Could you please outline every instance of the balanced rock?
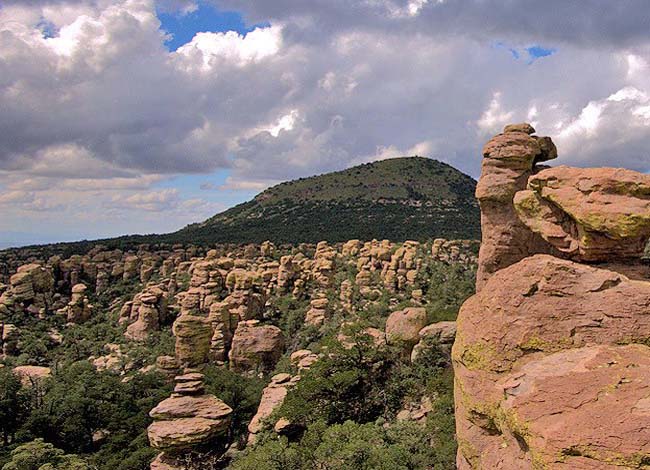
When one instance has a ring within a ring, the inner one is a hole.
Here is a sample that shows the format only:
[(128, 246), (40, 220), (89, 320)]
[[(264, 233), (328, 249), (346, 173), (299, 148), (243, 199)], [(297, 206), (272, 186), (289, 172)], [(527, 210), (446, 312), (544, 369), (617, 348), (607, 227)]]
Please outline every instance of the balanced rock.
[(479, 267), (477, 275), (477, 290), (480, 290), (487, 279), (491, 274), (522, 259), (530, 254), (548, 251), (547, 245), (540, 236), (530, 231), (526, 225), (519, 220), (513, 204), (513, 197), (517, 191), (525, 189), (529, 177), (534, 173), (536, 163), (557, 158), (557, 152), (550, 138), (538, 137), (529, 135), (533, 129), (529, 125), (519, 124), (514, 126), (506, 126), (503, 133), (492, 138), (483, 148), (482, 172), (476, 190), (476, 194), (481, 210), (482, 241), (479, 256)]
[(168, 293), (159, 286), (149, 286), (140, 293), (136, 295), (131, 303), (126, 303), (120, 316), (130, 319), (135, 318), (135, 321), (128, 326), (125, 335), (128, 339), (139, 341), (146, 340), (151, 332), (159, 330), (161, 323), (165, 322), (167, 318), (167, 303)]
[[(150, 415), (155, 421), (148, 427), (148, 435), (151, 446), (164, 452), (152, 464), (151, 469), (165, 468), (163, 464), (173, 469), (184, 468), (179, 464), (183, 459), (183, 455), (200, 446), (219, 444), (217, 440), (224, 435), (230, 424), (232, 409), (216, 397), (197, 392), (197, 386), (192, 391), (184, 390), (175, 390), (171, 397), (164, 400), (151, 410)], [(176, 377), (176, 387), (191, 384), (199, 383), (198, 389), (203, 389), (203, 374), (192, 373)]]
[[(539, 171), (525, 169), (531, 163), (556, 154), (549, 140), (537, 140), (537, 151), (528, 128), (511, 128), (487, 144), (486, 160), (507, 160), (509, 166), (497, 165), (483, 173), (477, 189), (481, 201), (483, 244), (481, 248), (477, 293), (463, 304), (457, 320), (457, 333), (452, 352), (455, 376), (455, 410), (458, 447), (457, 464), (458, 470), (481, 469), (508, 470), (517, 469), (643, 469), (650, 463), (650, 365), (648, 300), (650, 296), (650, 282), (636, 270), (636, 258), (640, 257), (648, 237), (647, 176), (624, 170), (559, 168)], [(607, 261), (597, 267), (575, 261)], [(622, 272), (632, 272), (641, 279), (632, 280)], [(525, 176), (528, 189), (520, 186)], [(495, 220), (504, 224), (499, 232)]]
[(71, 299), (66, 308), (65, 307), (65, 312), (68, 322), (77, 323), (83, 322), (89, 319), (93, 308), (90, 304), (86, 296), (87, 287), (84, 284), (79, 284), (73, 285)]

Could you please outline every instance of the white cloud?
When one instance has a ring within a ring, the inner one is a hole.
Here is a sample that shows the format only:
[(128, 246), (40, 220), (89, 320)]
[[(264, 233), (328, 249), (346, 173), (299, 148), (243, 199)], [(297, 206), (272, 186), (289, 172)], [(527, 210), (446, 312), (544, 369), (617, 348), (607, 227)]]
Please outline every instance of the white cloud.
[[(477, 176), (482, 143), (509, 122), (531, 120), (540, 134), (551, 135), (558, 142), (561, 163), (584, 165), (615, 165), (650, 171), (650, 74), (650, 40), (647, 35), (648, 0), (619, 0), (617, 8), (572, 2), (523, 0), (516, 10), (497, 0), (439, 1), (408, 0), (218, 1), (220, 10), (241, 10), (249, 24), (271, 22), (245, 35), (234, 33), (201, 33), (175, 52), (166, 51), (155, 7), (183, 15), (197, 6), (193, 0), (116, 0), (5, 0), (0, 10), (0, 180), (3, 209), (0, 225), (23, 231), (46, 230), (61, 220), (85, 233), (89, 226), (99, 235), (124, 232), (170, 230), (224, 208), (223, 204), (199, 198), (183, 184), (174, 189), (174, 176), (208, 174), (229, 169), (231, 177), (217, 189), (257, 191), (274, 182), (345, 168), (355, 163), (416, 153), (437, 158)], [(551, 60), (530, 65), (491, 45), (498, 41), (557, 49)], [(226, 197), (217, 191), (203, 194), (208, 199)]]
[(351, 163), (355, 165), (388, 159), (409, 156), (416, 156), (433, 157), (434, 146), (431, 141), (424, 141), (418, 143), (407, 149), (400, 149), (394, 145), (384, 146), (378, 146), (373, 154), (354, 159)]
[(196, 34), (192, 41), (180, 47), (175, 53), (177, 61), (180, 67), (189, 72), (196, 71), (197, 64), (202, 72), (219, 72), (219, 66), (225, 62), (242, 67), (254, 62), (258, 62), (266, 58), (277, 54), (282, 44), (282, 28), (278, 26), (268, 26), (270, 27), (257, 28), (243, 36), (232, 30), (224, 33), (202, 32)]
[(0, 193), (0, 206), (13, 206), (29, 212), (58, 211), (65, 208), (65, 205), (59, 203), (49, 198), (38, 195), (33, 192), (16, 190), (4, 193)]
[(138, 193), (127, 195), (118, 194), (113, 196), (107, 206), (113, 208), (117, 208), (129, 210), (140, 210), (156, 212), (160, 212), (173, 209), (179, 204), (179, 193), (177, 189), (165, 189), (163, 190)]
[(268, 131), (273, 137), (277, 137), (281, 131), (289, 131), (293, 129), (295, 123), (299, 116), (298, 110), (293, 109), (289, 113), (282, 116), (277, 120), (276, 124), (264, 130)]
[(504, 110), (501, 101), (502, 92), (494, 92), (494, 93), (487, 109), (482, 114), (477, 123), (478, 127), (482, 135), (489, 134), (494, 134), (500, 131), (502, 127), (513, 119), (514, 112)]
[(218, 190), (241, 191), (262, 191), (267, 188), (281, 182), (282, 181), (262, 180), (245, 180), (234, 178), (230, 176), (226, 178), (224, 183), (219, 185), (207, 182), (201, 185), (201, 189), (206, 190)]

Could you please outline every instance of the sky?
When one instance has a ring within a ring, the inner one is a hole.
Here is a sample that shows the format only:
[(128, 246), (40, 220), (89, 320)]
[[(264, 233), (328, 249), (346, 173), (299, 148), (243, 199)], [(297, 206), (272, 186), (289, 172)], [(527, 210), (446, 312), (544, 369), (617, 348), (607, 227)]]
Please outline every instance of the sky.
[(650, 172), (650, 2), (643, 0), (371, 0), (0, 0), (0, 246), (172, 231), (249, 199), (265, 188), (282, 181), (332, 171), (375, 160), (414, 154), (440, 159), (475, 177), (479, 176), (482, 144), (509, 122), (529, 121), (541, 135), (551, 135), (559, 149), (558, 165), (623, 167)]

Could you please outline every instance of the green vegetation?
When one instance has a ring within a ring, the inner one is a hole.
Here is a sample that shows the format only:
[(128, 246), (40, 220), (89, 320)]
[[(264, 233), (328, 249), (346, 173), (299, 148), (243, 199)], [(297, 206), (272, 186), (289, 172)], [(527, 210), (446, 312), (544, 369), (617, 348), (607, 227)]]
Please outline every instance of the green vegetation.
[[(270, 375), (239, 374), (212, 364), (203, 366), (206, 392), (216, 395), (233, 408), (232, 421), (224, 440), (233, 450), (234, 459), (225, 467), (222, 447), (200, 447), (188, 456), (196, 469), (306, 469), (359, 470), (369, 469), (452, 470), (455, 456), (452, 373), (447, 353), (431, 341), (412, 363), (399, 344), (387, 345), (367, 331), (383, 330), (389, 313), (423, 302), (431, 322), (455, 319), (460, 304), (473, 293), (475, 269), (471, 264), (433, 261), (430, 241), (417, 247), (417, 279), (395, 292), (384, 286), (380, 268), (372, 271), (370, 285), (376, 294), (370, 295), (353, 282), (349, 300), (340, 298), (342, 281), (354, 281), (360, 269), (356, 257), (337, 257), (331, 286), (321, 287), (307, 277), (304, 294), (295, 299), (292, 294), (270, 290), (260, 320), (283, 329), (287, 350)], [(169, 378), (151, 370), (156, 357), (175, 353), (170, 320), (141, 343), (124, 338), (125, 326), (118, 323), (118, 309), (144, 287), (137, 278), (125, 281), (120, 277), (98, 296), (88, 290), (88, 299), (95, 307), (88, 322), (68, 325), (64, 316), (53, 314), (39, 316), (11, 310), (1, 320), (13, 323), (20, 331), (19, 355), (6, 357), (0, 370), (0, 470), (30, 470), (146, 470), (157, 452), (148, 445), (146, 430), (151, 422), (148, 412), (172, 392)], [(275, 373), (299, 373), (290, 360), (291, 352), (307, 348), (321, 356), (300, 378), (280, 408), (275, 411), (253, 445), (246, 445), (247, 426), (258, 407), (263, 388)], [(19, 365), (50, 366), (53, 376), (25, 387), (9, 369)], [(322, 327), (304, 323), (313, 292), (318, 289), (328, 298), (328, 313)], [(108, 353), (107, 344), (119, 346), (120, 364), (108, 371), (97, 370), (90, 361)], [(290, 420), (287, 434), (279, 436), (270, 430), (280, 417)], [(190, 287), (190, 273), (178, 275), (179, 291)], [(402, 414), (425, 407), (427, 411), (417, 419)], [(276, 258), (293, 248), (278, 247)], [(178, 309), (172, 302), (170, 313)]]
[(172, 235), (179, 240), (206, 242), (249, 242), (258, 243), (267, 239), (287, 243), (327, 241), (333, 242), (354, 239), (389, 239), (397, 241), (435, 237), (458, 238), (476, 238), (479, 233), (479, 211), (474, 197), (475, 181), (452, 167), (438, 161), (421, 157), (411, 157), (386, 160), (362, 165), (338, 172), (283, 183), (266, 190), (249, 202), (237, 206), (202, 223), (189, 226)]
[(11, 461), (3, 466), (1, 470), (91, 470), (91, 467), (83, 460), (75, 455), (67, 455), (61, 450), (48, 443), (46, 443), (41, 439), (37, 439), (33, 441), (22, 445), (11, 452)]
[(197, 245), (210, 245), (216, 243), (260, 243), (265, 240), (281, 243), (317, 242), (323, 240), (334, 242), (359, 239), (421, 240), (440, 237), (447, 238), (478, 239), (480, 232), (480, 213), (474, 194), (476, 181), (445, 163), (424, 157), (403, 157), (365, 164), (341, 171), (282, 183), (266, 190), (250, 201), (236, 206), (203, 222), (192, 224), (176, 232), (167, 234), (132, 235), (100, 240), (53, 244), (38, 250), (50, 256), (56, 254), (66, 257), (76, 253), (85, 253), (98, 243), (110, 248), (128, 249), (140, 244), (167, 243), (189, 243)]
[[(381, 298), (363, 308), (355, 320), (342, 330), (348, 339), (342, 345), (336, 338), (342, 322), (351, 320), (334, 316), (321, 330), (284, 321), (285, 328), (293, 333), (295, 348), (304, 347), (325, 353), (289, 392), (283, 404), (269, 419), (269, 428), (280, 418), (288, 419), (291, 425), (289, 434), (280, 436), (270, 431), (262, 432), (254, 446), (250, 447), (230, 465), (233, 470), (256, 470), (260, 468), (275, 470), (310, 470), (316, 468), (336, 470), (394, 469), (415, 470), (450, 470), (454, 468), (456, 452), (453, 393), (453, 375), (448, 358), (432, 340), (412, 364), (397, 345), (381, 346), (365, 331), (368, 326), (383, 328), (387, 314), (410, 303), (404, 299), (399, 305), (389, 305), (389, 296), (384, 292)], [(433, 262), (421, 267), (419, 284), (425, 287), (424, 295), (428, 314), (432, 321), (454, 320), (462, 302), (474, 292), (474, 266)], [(405, 404), (417, 404), (428, 400), (432, 408), (420, 422), (396, 419)], [(356, 274), (356, 268), (348, 266), (337, 270), (337, 283)], [(283, 298), (279, 304), (283, 320), (296, 304)], [(294, 372), (286, 361), (281, 361), (275, 372)]]
[[(328, 344), (328, 355), (316, 363), (301, 379), (274, 416), (288, 418), (292, 426), (302, 430), (297, 436), (279, 437), (269, 432), (263, 435), (258, 443), (232, 464), (232, 470), (275, 469), (307, 470), (315, 468), (338, 469), (441, 469), (453, 469), (455, 454), (452, 381), (453, 377), (439, 351), (434, 346), (414, 364), (408, 363), (396, 349), (375, 347), (369, 336), (359, 332), (354, 337), (354, 346), (347, 348), (333, 341)], [(395, 415), (405, 401), (425, 398), (433, 400), (433, 409), (424, 423), (395, 420)]]

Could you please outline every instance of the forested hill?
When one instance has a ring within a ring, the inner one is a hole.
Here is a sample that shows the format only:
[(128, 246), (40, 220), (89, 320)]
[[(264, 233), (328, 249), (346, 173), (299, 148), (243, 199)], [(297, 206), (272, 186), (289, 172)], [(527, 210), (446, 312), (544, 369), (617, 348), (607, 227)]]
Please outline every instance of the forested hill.
[(401, 157), (356, 166), (346, 170), (281, 183), (264, 191), (251, 200), (216, 215), (202, 222), (189, 225), (179, 231), (167, 234), (131, 235), (108, 239), (55, 244), (38, 247), (38, 251), (67, 256), (84, 253), (97, 244), (101, 244), (108, 248), (130, 248), (143, 243), (178, 243), (204, 245), (219, 243), (259, 243), (267, 239), (277, 243), (296, 243), (305, 242), (386, 239), (396, 241), (446, 238), (480, 239), (480, 213), (474, 195), (476, 180), (441, 161), (420, 157)]
[(420, 157), (402, 157), (365, 164), (342, 171), (286, 182), (267, 189), (248, 202), (236, 206), (201, 223), (193, 224), (166, 237), (181, 242), (249, 242), (258, 243), (267, 239), (277, 242), (314, 242), (325, 240), (333, 242), (354, 239), (390, 239), (396, 241), (437, 237), (454, 238), (478, 238), (480, 230), (480, 214), (474, 195), (476, 181), (452, 167), (436, 160)]

